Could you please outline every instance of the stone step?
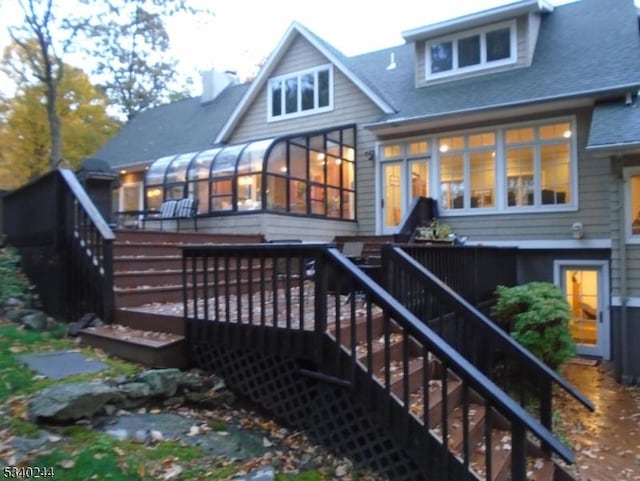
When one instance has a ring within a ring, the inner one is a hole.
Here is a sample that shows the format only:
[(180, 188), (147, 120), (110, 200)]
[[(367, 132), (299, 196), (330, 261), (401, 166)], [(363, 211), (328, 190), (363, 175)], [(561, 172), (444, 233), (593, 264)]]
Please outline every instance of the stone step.
[(185, 339), (184, 336), (159, 332), (138, 330), (114, 324), (87, 328), (80, 331), (80, 337), (82, 344), (101, 349), (109, 354), (126, 360), (140, 363), (152, 367), (170, 367), (183, 368), (187, 366)]

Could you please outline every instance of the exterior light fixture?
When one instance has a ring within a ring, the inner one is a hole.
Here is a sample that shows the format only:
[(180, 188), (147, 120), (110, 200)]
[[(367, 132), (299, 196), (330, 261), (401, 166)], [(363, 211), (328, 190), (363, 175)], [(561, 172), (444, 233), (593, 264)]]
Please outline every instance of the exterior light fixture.
[(365, 151), (364, 154), (365, 158), (370, 161), (374, 161), (375, 159), (375, 151), (373, 150), (367, 150), (369, 151)]
[(584, 237), (584, 227), (582, 223), (580, 222), (574, 222), (571, 227), (572, 234), (574, 239), (580, 239)]

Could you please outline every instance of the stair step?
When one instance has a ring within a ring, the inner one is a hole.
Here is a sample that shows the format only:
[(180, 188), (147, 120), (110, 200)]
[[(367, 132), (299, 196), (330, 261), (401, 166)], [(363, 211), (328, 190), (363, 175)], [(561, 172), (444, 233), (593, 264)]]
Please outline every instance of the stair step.
[(125, 326), (130, 328), (145, 331), (149, 331), (170, 333), (180, 336), (184, 336), (185, 332), (185, 323), (181, 309), (179, 315), (168, 315), (139, 311), (134, 308), (120, 308), (114, 310), (114, 323)]
[(528, 481), (554, 481), (555, 478), (556, 466), (552, 460), (541, 458), (536, 458), (530, 460), (527, 472)]
[(101, 349), (111, 355), (127, 360), (136, 362), (153, 367), (175, 367), (182, 368), (187, 365), (186, 356), (185, 337), (173, 334), (149, 331), (142, 331), (128, 328), (123, 326), (113, 324), (97, 327), (92, 327), (81, 330), (80, 335), (81, 342), (86, 345)]
[(178, 255), (168, 256), (159, 256), (142, 255), (138, 256), (114, 256), (114, 273), (134, 271), (144, 271), (152, 269), (161, 270), (169, 269), (178, 270), (182, 270), (182, 257)]
[[(491, 481), (507, 481), (510, 473), (511, 449), (511, 433), (508, 431), (496, 430), (492, 430), (491, 435)], [(484, 439), (477, 443), (472, 451), (470, 465), (474, 471), (482, 477), (486, 479), (486, 455), (485, 448), (486, 444)]]
[(129, 256), (150, 255), (154, 256), (173, 255), (181, 255), (181, 247), (184, 243), (152, 242), (132, 242), (128, 241), (124, 242), (115, 241), (114, 246), (114, 253), (118, 256)]
[[(463, 415), (461, 406), (457, 406), (452, 410), (448, 420), (448, 445), (451, 450), (459, 454), (463, 453), (464, 432)], [(485, 406), (477, 404), (470, 404), (468, 412), (469, 446), (471, 451), (473, 446), (480, 442), (483, 436), (485, 413)], [(438, 425), (432, 429), (436, 434), (442, 437), (442, 425)]]
[[(429, 386), (429, 426), (439, 426), (442, 422), (442, 405), (443, 401), (442, 388), (442, 384), (440, 379), (431, 379)], [(459, 405), (462, 399), (462, 384), (458, 379), (447, 379), (447, 412), (450, 413)], [(422, 386), (411, 394), (411, 404), (410, 409), (413, 414), (421, 420), (423, 419), (424, 400), (423, 388)]]

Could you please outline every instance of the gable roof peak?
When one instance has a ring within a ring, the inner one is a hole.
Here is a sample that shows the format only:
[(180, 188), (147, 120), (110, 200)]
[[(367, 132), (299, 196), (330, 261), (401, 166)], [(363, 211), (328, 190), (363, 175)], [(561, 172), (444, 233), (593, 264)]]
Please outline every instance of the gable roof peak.
[(258, 73), (247, 92), (215, 139), (216, 144), (225, 142), (242, 116), (247, 110), (258, 95), (279, 62), (286, 54), (288, 48), (299, 34), (306, 40), (321, 53), (339, 70), (357, 86), (386, 114), (394, 113), (394, 109), (387, 101), (349, 67), (349, 63), (347, 57), (330, 44), (297, 21), (293, 21)]

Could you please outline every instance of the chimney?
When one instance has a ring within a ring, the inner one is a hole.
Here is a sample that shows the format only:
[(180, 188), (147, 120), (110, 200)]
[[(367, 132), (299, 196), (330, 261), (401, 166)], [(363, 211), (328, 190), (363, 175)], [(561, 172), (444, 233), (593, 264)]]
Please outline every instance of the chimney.
[(224, 72), (213, 69), (200, 72), (202, 81), (202, 91), (201, 102), (202, 104), (213, 101), (227, 86), (237, 84), (238, 82), (235, 72), (229, 71), (224, 71)]

